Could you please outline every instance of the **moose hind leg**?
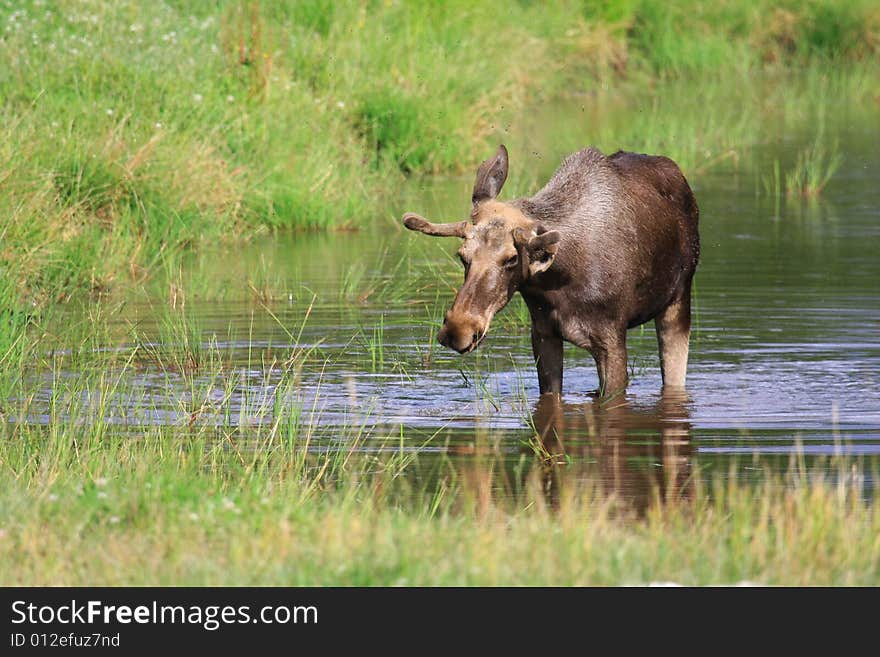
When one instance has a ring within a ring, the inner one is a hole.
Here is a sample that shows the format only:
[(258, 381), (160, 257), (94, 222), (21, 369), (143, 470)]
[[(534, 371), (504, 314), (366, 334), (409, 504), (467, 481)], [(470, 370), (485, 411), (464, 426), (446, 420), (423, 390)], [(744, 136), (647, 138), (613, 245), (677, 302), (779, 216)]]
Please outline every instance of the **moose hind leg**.
[(659, 348), (662, 379), (664, 387), (684, 387), (688, 360), (691, 318), (690, 299), (690, 285), (687, 290), (681, 297), (674, 301), (662, 312), (655, 319), (655, 324)]

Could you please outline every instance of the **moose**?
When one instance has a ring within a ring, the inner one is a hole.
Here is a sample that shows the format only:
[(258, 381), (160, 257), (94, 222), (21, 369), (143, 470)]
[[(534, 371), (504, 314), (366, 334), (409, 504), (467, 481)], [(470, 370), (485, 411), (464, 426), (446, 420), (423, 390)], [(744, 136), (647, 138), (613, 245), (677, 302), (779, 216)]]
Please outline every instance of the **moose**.
[(458, 252), (466, 275), (438, 334), (439, 343), (463, 354), (473, 350), (484, 340), (492, 320), (518, 290), (528, 307), (532, 323), (531, 338), (541, 394), (563, 392), (563, 340), (590, 351), (597, 365), (600, 397), (624, 392), (628, 382), (626, 330), (655, 320), (664, 390), (684, 387), (689, 349), (691, 284), (699, 260), (698, 207), (692, 191), (679, 167), (670, 158), (620, 151), (608, 156), (591, 146), (568, 156), (545, 186), (533, 196), (505, 202), (497, 200), (508, 175), (508, 151), (502, 143), (494, 157), (483, 162), (477, 171), (469, 220), (436, 224), (413, 212), (403, 215), (406, 228), (432, 236), (457, 237), (463, 240)]

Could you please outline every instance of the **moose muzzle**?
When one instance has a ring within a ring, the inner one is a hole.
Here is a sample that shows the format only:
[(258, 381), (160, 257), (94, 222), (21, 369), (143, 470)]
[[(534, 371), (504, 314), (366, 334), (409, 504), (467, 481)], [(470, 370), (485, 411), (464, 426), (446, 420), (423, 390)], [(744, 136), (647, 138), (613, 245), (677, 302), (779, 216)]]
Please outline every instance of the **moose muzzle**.
[(485, 324), (481, 318), (472, 315), (450, 311), (446, 315), (443, 325), (438, 334), (439, 343), (462, 354), (474, 350), (485, 336), (486, 328)]

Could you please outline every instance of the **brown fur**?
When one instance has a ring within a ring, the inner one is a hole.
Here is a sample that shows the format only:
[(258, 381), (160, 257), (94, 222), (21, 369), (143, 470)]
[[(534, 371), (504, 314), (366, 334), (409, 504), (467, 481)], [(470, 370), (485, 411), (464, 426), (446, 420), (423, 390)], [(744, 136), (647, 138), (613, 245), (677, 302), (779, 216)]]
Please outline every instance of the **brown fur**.
[(529, 230), (534, 226), (534, 220), (530, 219), (518, 208), (508, 203), (505, 203), (494, 200), (489, 200), (476, 205), (471, 215), (472, 220), (475, 225), (479, 225), (484, 222), (493, 218), (500, 218), (504, 220), (506, 227), (512, 230), (516, 228), (523, 228)]

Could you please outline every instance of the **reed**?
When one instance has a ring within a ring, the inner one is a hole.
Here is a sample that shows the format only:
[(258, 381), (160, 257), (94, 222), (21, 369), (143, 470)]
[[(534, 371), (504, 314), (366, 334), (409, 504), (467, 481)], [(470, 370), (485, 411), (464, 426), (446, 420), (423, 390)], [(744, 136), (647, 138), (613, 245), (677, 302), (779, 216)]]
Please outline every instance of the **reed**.
[(827, 145), (820, 135), (810, 146), (799, 152), (794, 167), (785, 175), (786, 191), (787, 196), (796, 196), (808, 198), (815, 198), (819, 196), (843, 162), (843, 157), (836, 140)]

